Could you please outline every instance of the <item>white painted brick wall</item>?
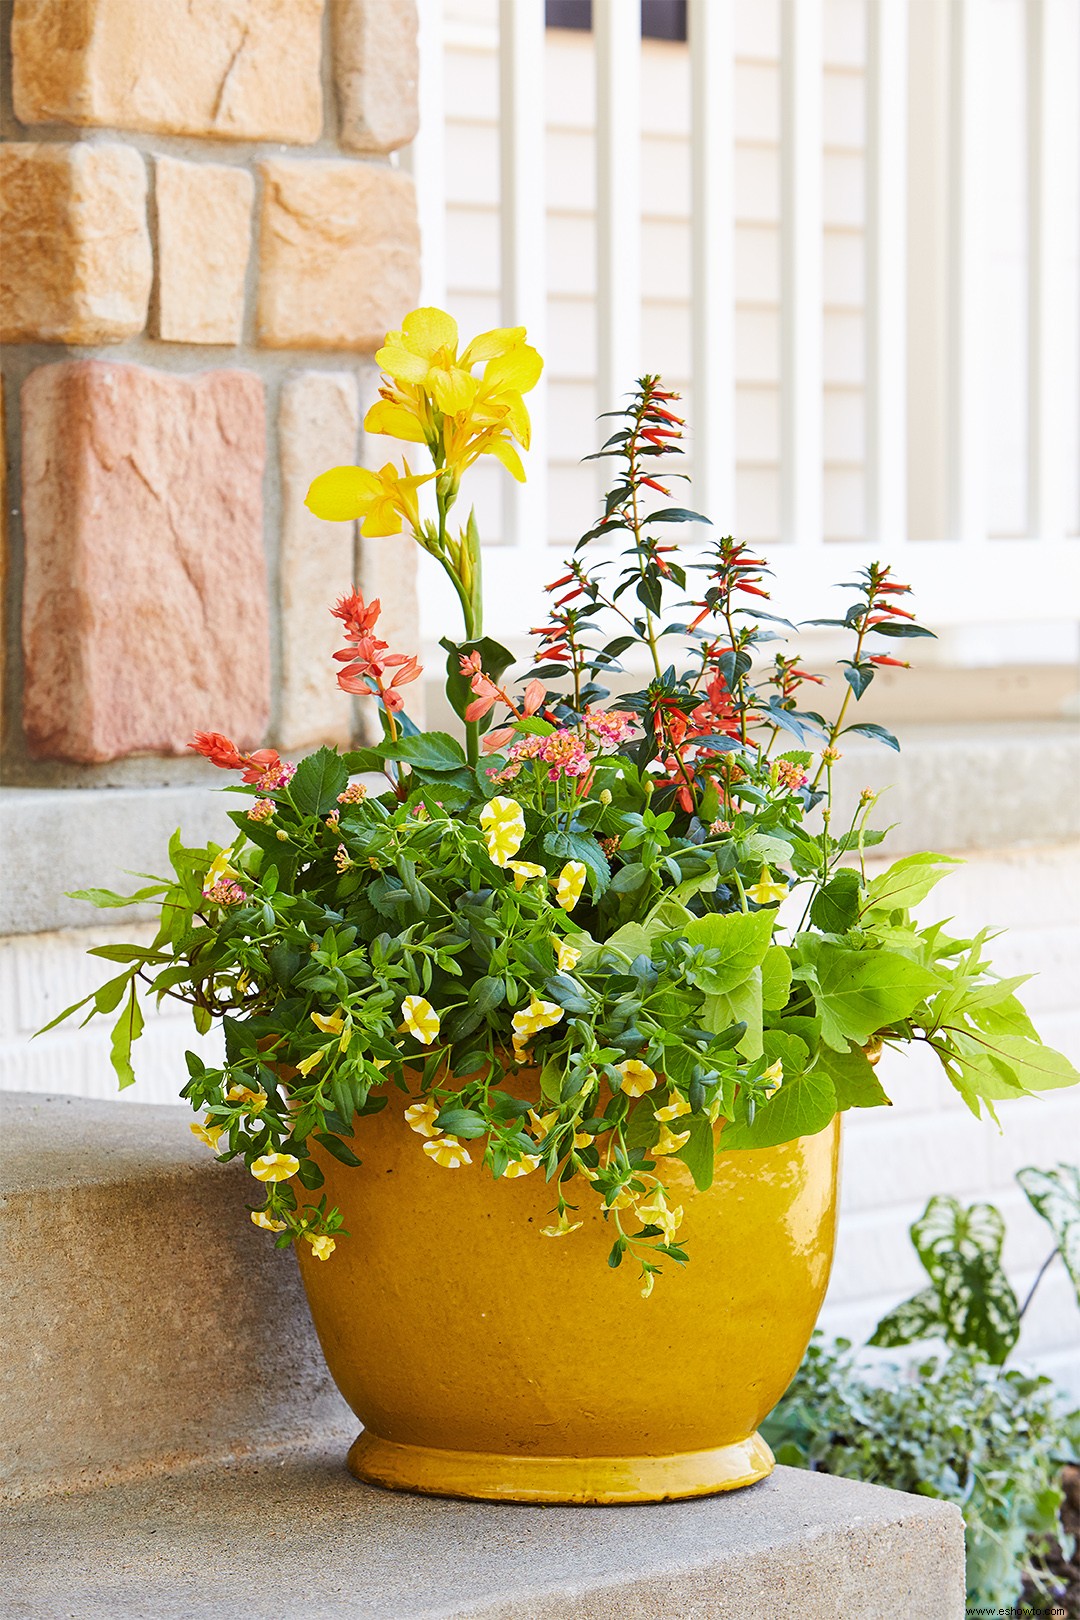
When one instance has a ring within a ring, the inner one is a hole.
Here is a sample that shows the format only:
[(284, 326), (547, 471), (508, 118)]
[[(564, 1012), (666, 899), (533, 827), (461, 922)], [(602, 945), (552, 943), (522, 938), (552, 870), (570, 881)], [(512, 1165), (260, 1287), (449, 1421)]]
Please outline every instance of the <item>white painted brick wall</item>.
[[(1015, 1287), (1022, 1298), (1049, 1248), (1045, 1228), (1028, 1207), (1012, 1176), (1020, 1166), (1076, 1159), (1080, 1150), (1080, 1088), (1000, 1107), (1003, 1130), (973, 1119), (947, 1084), (933, 1056), (918, 1048), (908, 1055), (886, 1054), (878, 1073), (894, 1101), (893, 1111), (849, 1112), (845, 1127), (842, 1218), (833, 1280), (822, 1318), (824, 1328), (862, 1340), (884, 1311), (921, 1286), (922, 1275), (906, 1231), (934, 1192), (991, 1200), (1006, 1214), (1009, 1230), (1006, 1260)], [(956, 933), (991, 924), (1009, 931), (992, 949), (995, 965), (1005, 974), (1035, 972), (1024, 997), (1044, 1036), (1080, 1065), (1080, 845), (979, 854), (934, 892), (924, 909), (927, 915), (953, 917)], [(108, 1058), (108, 1025), (81, 1030), (69, 1025), (31, 1041), (32, 1031), (98, 983), (108, 965), (85, 956), (86, 946), (150, 933), (124, 925), (8, 938), (0, 943), (0, 1087), (107, 1098), (117, 1094)], [(1059, 1263), (1048, 1273), (1025, 1324), (1021, 1350), (1047, 1371), (1080, 1387), (1080, 1316)], [(124, 1093), (125, 1101), (173, 1102), (185, 1077), (182, 1051), (190, 1045), (211, 1059), (216, 1038), (196, 1036), (185, 1010), (151, 1014), (137, 1052), (138, 1085)]]

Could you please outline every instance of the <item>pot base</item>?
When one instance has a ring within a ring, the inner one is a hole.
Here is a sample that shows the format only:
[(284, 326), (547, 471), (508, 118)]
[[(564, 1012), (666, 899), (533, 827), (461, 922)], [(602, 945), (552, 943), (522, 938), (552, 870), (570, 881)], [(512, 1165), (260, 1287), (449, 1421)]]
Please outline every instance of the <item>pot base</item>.
[(715, 1449), (660, 1456), (603, 1456), (582, 1458), (454, 1451), (390, 1442), (365, 1429), (348, 1452), (347, 1467), (356, 1478), (385, 1488), (460, 1498), (544, 1503), (585, 1504), (641, 1503), (694, 1497), (743, 1488), (769, 1475), (774, 1467), (773, 1453), (756, 1432), (745, 1441)]

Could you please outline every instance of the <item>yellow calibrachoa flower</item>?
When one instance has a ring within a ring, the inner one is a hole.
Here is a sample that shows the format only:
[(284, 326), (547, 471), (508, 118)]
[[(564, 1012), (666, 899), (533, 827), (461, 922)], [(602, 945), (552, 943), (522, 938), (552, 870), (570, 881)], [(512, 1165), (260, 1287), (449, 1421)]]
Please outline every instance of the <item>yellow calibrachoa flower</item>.
[(240, 881), (242, 875), (230, 864), (229, 857), (230, 852), (223, 850), (216, 856), (208, 869), (203, 881), (203, 887), (204, 893), (210, 890), (220, 881), (228, 879), (235, 882)]
[(250, 1218), (252, 1223), (264, 1230), (271, 1232), (278, 1233), (286, 1229), (286, 1222), (273, 1218), (266, 1210), (256, 1210), (251, 1212)]
[(428, 1138), (432, 1138), (440, 1135), (440, 1130), (434, 1125), (440, 1110), (439, 1104), (429, 1099), (423, 1099), (409, 1106), (404, 1112), (404, 1117), (411, 1129)]
[(512, 1020), (514, 1055), (520, 1060), (527, 1044), (537, 1033), (558, 1023), (564, 1016), (562, 1008), (556, 1004), (542, 1000), (533, 991), (529, 1007), (514, 1014)]
[(525, 821), (523, 809), (517, 801), (505, 796), (497, 796), (486, 803), (480, 812), (479, 821), (483, 830), (489, 856), (496, 866), (505, 867), (516, 854), (525, 836)]
[(546, 876), (546, 870), (543, 866), (528, 862), (513, 860), (508, 860), (505, 864), (506, 868), (513, 873), (515, 887), (518, 891), (522, 890), (526, 881), (536, 878)]
[(399, 473), (393, 463), (386, 463), (379, 472), (356, 466), (339, 466), (320, 474), (309, 487), (304, 503), (315, 516), (328, 521), (349, 521), (361, 519), (361, 533), (372, 538), (401, 533), (404, 519), (415, 533), (421, 526), (417, 490), (435, 474), (413, 475), (408, 463), (404, 462), (404, 473)]
[(691, 1112), (691, 1107), (688, 1101), (678, 1093), (672, 1093), (672, 1100), (666, 1105), (654, 1111), (654, 1117), (663, 1123), (668, 1123)]
[(582, 1130), (576, 1130), (572, 1139), (574, 1148), (583, 1148), (591, 1146), (594, 1139), (590, 1133)]
[(640, 1296), (644, 1299), (648, 1299), (650, 1297), (654, 1287), (655, 1275), (653, 1271), (648, 1271), (645, 1276), (640, 1292)]
[(540, 1164), (540, 1156), (532, 1155), (524, 1155), (508, 1164), (503, 1175), (508, 1179), (516, 1179), (532, 1173)]
[(212, 1149), (216, 1151), (219, 1138), (223, 1133), (225, 1126), (212, 1124), (209, 1117), (203, 1122), (195, 1122), (190, 1125), (190, 1129), (196, 1138)]
[(541, 1228), (542, 1234), (553, 1238), (562, 1237), (578, 1229), (583, 1225), (582, 1221), (571, 1222), (565, 1210), (558, 1216), (558, 1224)]
[(321, 1032), (331, 1034), (340, 1034), (344, 1027), (345, 1019), (341, 1012), (330, 1015), (324, 1015), (313, 1011), (310, 1016), (312, 1021)]
[(250, 1167), (253, 1176), (263, 1182), (277, 1182), (289, 1179), (299, 1171), (299, 1160), (293, 1155), (277, 1152), (270, 1152), (255, 1160)]
[(322, 1062), (325, 1056), (325, 1051), (320, 1049), (299, 1061), (296, 1066), (299, 1073), (306, 1077), (316, 1067)]
[(463, 1165), (472, 1163), (471, 1155), (456, 1136), (443, 1136), (423, 1143), (423, 1151), (440, 1166), (446, 1168), (457, 1168)]
[(638, 1203), (635, 1212), (642, 1225), (654, 1225), (660, 1227), (663, 1233), (665, 1242), (671, 1243), (684, 1217), (683, 1207), (679, 1206), (673, 1209), (668, 1206), (662, 1186), (656, 1186), (649, 1199)]
[(770, 881), (769, 867), (763, 865), (758, 883), (746, 890), (747, 896), (760, 906), (781, 902), (786, 898), (789, 891), (786, 883)]
[(567, 912), (572, 911), (580, 899), (587, 873), (585, 865), (578, 861), (571, 861), (565, 864), (558, 878), (556, 888), (556, 902)]
[(777, 1060), (763, 1072), (762, 1079), (768, 1083), (764, 1093), (766, 1097), (771, 1097), (782, 1086), (784, 1077), (782, 1060)]
[(253, 1090), (243, 1084), (237, 1084), (230, 1087), (226, 1094), (226, 1100), (234, 1103), (238, 1102), (246, 1104), (249, 1114), (256, 1115), (265, 1107), (267, 1100), (267, 1094), (263, 1089)]
[(431, 1045), (438, 1037), (441, 1025), (440, 1017), (425, 998), (417, 995), (409, 995), (404, 998), (402, 1005), (403, 1022), (401, 1028), (410, 1033), (423, 1045)]
[(656, 1144), (649, 1150), (653, 1156), (661, 1156), (676, 1153), (689, 1140), (690, 1132), (673, 1133), (666, 1124), (662, 1129)]
[(615, 1066), (622, 1076), (621, 1090), (630, 1097), (640, 1097), (657, 1085), (659, 1079), (649, 1066), (636, 1059), (629, 1059)]
[(329, 1235), (317, 1235), (305, 1234), (315, 1257), (321, 1261), (326, 1261), (336, 1248), (336, 1241)]
[(557, 967), (560, 972), (570, 972), (580, 959), (582, 953), (580, 949), (559, 936), (553, 936), (553, 942), (556, 955)]
[(537, 1113), (535, 1109), (529, 1108), (528, 1116), (532, 1133), (538, 1140), (542, 1140), (547, 1135), (558, 1118), (558, 1110), (552, 1111), (542, 1116)]

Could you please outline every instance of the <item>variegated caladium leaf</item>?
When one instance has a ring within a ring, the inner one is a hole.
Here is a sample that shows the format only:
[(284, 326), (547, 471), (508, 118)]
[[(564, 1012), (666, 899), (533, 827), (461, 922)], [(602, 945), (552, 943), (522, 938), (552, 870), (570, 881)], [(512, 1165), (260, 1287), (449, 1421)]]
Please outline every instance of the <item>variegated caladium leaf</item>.
[(1060, 1164), (1050, 1170), (1027, 1166), (1016, 1174), (1018, 1180), (1032, 1206), (1050, 1227), (1080, 1304), (1080, 1169), (1076, 1165)]

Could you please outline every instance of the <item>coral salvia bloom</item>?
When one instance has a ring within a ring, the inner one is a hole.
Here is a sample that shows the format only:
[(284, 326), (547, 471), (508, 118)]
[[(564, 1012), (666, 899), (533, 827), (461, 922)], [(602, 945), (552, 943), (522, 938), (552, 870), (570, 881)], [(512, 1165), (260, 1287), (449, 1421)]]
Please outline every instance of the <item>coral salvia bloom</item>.
[(257, 785), (269, 791), (287, 785), (296, 768), (283, 762), (275, 749), (264, 749), (249, 753), (242, 753), (231, 740), (219, 733), (197, 732), (188, 747), (201, 755), (220, 768), (242, 770), (244, 783)]
[(250, 1168), (253, 1176), (262, 1182), (277, 1182), (289, 1179), (295, 1175), (299, 1169), (299, 1161), (294, 1155), (278, 1152), (270, 1152), (254, 1160)]

